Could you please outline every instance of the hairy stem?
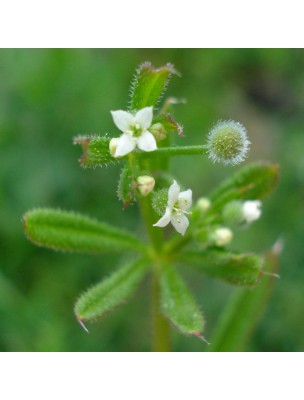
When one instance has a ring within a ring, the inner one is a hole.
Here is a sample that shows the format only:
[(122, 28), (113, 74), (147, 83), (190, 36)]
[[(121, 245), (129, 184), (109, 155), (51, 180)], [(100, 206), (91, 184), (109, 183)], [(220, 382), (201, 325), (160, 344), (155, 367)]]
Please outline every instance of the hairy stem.
[(158, 275), (156, 270), (153, 270), (151, 282), (151, 301), (152, 323), (152, 348), (154, 352), (170, 352), (170, 328), (168, 322), (165, 318), (160, 312), (160, 295), (159, 280)]
[(150, 152), (144, 152), (139, 154), (139, 157), (144, 158), (148, 158), (169, 157), (173, 156), (192, 155), (203, 155), (207, 153), (207, 147), (204, 145), (198, 145), (196, 146), (186, 146), (166, 147), (162, 147), (157, 149), (157, 150)]
[(151, 301), (152, 323), (152, 330), (153, 334), (152, 339), (152, 347), (153, 351), (162, 352), (170, 351), (170, 329), (168, 321), (163, 316), (160, 312), (160, 300), (159, 277), (159, 269), (162, 264), (157, 260), (160, 258), (163, 251), (163, 233), (161, 229), (153, 227), (153, 223), (156, 223), (157, 218), (151, 206), (149, 198), (141, 198), (139, 201), (141, 212), (145, 222), (147, 231), (149, 235), (155, 256), (155, 259), (152, 271), (151, 284)]

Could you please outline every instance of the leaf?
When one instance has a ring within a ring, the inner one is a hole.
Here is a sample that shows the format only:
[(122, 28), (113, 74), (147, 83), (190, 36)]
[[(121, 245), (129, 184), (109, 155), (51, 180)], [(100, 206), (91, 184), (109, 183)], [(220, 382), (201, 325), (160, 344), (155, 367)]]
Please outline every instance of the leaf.
[(147, 265), (145, 261), (141, 260), (137, 260), (126, 265), (115, 272), (109, 277), (104, 280), (100, 283), (87, 290), (77, 301), (74, 309), (76, 316), (79, 321), (86, 320), (93, 320), (103, 316), (114, 308), (121, 304), (132, 294), (139, 282), (143, 277), (147, 269)]
[(80, 144), (83, 150), (83, 154), (79, 160), (81, 166), (87, 168), (94, 168), (98, 166), (102, 166), (106, 165), (110, 163), (116, 163), (120, 161), (110, 155), (109, 148), (110, 138), (105, 136), (94, 136), (83, 136), (75, 137), (73, 141), (74, 144)]
[(163, 94), (165, 90), (169, 80), (172, 74), (177, 74), (176, 70), (174, 69), (173, 65), (169, 64), (159, 68), (154, 68), (152, 64), (148, 62), (144, 62), (138, 69), (131, 87), (131, 94), (130, 109), (136, 111), (134, 110), (139, 110), (149, 106), (155, 107)]
[(134, 173), (128, 164), (126, 164), (123, 168), (120, 175), (117, 192), (119, 200), (121, 200), (125, 206), (132, 204), (135, 200), (135, 191), (136, 185)]
[[(216, 352), (229, 352), (242, 351), (249, 337), (266, 307), (268, 299), (272, 290), (276, 270), (277, 272), (279, 254), (281, 250), (281, 244), (277, 243), (266, 258), (265, 274), (262, 278), (258, 286), (252, 289), (239, 289), (233, 294), (224, 311), (215, 329), (209, 350)], [(266, 275), (267, 273), (274, 274), (274, 275)]]
[(220, 279), (232, 284), (249, 287), (254, 286), (258, 283), (261, 273), (262, 266), (264, 261), (262, 257), (251, 254), (239, 254), (233, 253), (220, 249), (212, 249), (207, 249), (188, 251), (183, 252), (178, 256), (178, 260), (182, 262), (195, 267), (202, 272), (211, 277)]
[(56, 250), (81, 252), (90, 253), (98, 253), (111, 250), (116, 251), (129, 250), (144, 251), (145, 245), (130, 233), (125, 231), (76, 213), (50, 209), (36, 209), (26, 213), (23, 218), (23, 224), (27, 237), (36, 244), (42, 246)]
[(199, 336), (204, 327), (204, 320), (201, 312), (192, 295), (179, 274), (170, 264), (164, 264), (161, 273), (161, 278), (160, 282), (161, 292), (161, 308), (163, 312), (182, 334), (191, 334)]
[(252, 163), (239, 170), (234, 176), (226, 181), (217, 188), (210, 196), (213, 205), (213, 209), (220, 209), (227, 203), (235, 199), (244, 200), (253, 200), (262, 199), (270, 193), (276, 185), (278, 180), (278, 164), (256, 163)]

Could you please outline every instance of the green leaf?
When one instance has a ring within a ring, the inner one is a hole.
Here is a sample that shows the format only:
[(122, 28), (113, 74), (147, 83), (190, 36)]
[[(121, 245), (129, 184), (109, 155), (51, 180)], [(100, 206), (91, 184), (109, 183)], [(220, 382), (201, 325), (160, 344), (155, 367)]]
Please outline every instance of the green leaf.
[(56, 250), (92, 253), (98, 253), (111, 250), (112, 251), (132, 250), (141, 251), (145, 251), (145, 245), (130, 233), (125, 231), (76, 213), (50, 209), (36, 209), (26, 213), (23, 218), (23, 224), (27, 237), (36, 244), (42, 246)]
[(135, 200), (135, 191), (136, 185), (134, 173), (128, 164), (126, 164), (122, 170), (120, 175), (117, 192), (118, 196), (119, 199), (123, 202), (124, 206), (126, 206), (132, 204)]
[(137, 260), (126, 265), (115, 272), (109, 277), (104, 280), (100, 283), (87, 290), (77, 301), (75, 307), (75, 313), (79, 321), (86, 320), (93, 320), (103, 316), (114, 308), (121, 304), (132, 294), (139, 282), (143, 277), (147, 269), (147, 265), (145, 261), (141, 260)]
[(94, 168), (98, 166), (102, 166), (106, 165), (110, 163), (116, 163), (120, 161), (110, 155), (109, 148), (110, 138), (105, 136), (94, 136), (81, 136), (74, 138), (73, 143), (82, 145), (83, 153), (79, 161), (81, 166), (87, 168)]
[[(263, 275), (258, 286), (252, 289), (239, 289), (233, 294), (224, 311), (213, 334), (209, 351), (218, 352), (228, 352), (243, 351), (245, 345), (249, 337), (264, 311), (271, 293), (274, 281), (274, 276), (270, 275)], [(275, 274), (278, 266), (278, 259), (280, 251), (280, 244), (276, 244), (274, 249), (270, 252), (266, 258), (265, 269), (266, 273)]]
[(178, 260), (185, 264), (195, 266), (200, 271), (211, 277), (220, 279), (232, 284), (249, 287), (254, 286), (257, 284), (261, 275), (261, 271), (264, 261), (262, 257), (252, 254), (235, 254), (222, 249), (212, 248), (199, 250), (185, 251), (178, 255)]
[(163, 94), (165, 90), (169, 80), (172, 74), (177, 74), (176, 70), (174, 69), (173, 65), (169, 64), (159, 68), (154, 68), (152, 64), (148, 62), (144, 62), (138, 69), (131, 87), (131, 93), (130, 110), (139, 110), (149, 106), (155, 107)]
[(233, 200), (239, 199), (240, 200), (253, 200), (262, 199), (268, 195), (273, 190), (277, 183), (278, 179), (278, 164), (256, 163), (252, 163), (241, 169), (229, 179), (219, 186), (210, 196), (213, 205), (213, 209), (220, 209), (227, 203)]
[(169, 264), (162, 265), (160, 285), (161, 289), (161, 308), (163, 312), (181, 333), (187, 334), (191, 334), (199, 336), (204, 327), (204, 320), (201, 312), (192, 295), (178, 272)]

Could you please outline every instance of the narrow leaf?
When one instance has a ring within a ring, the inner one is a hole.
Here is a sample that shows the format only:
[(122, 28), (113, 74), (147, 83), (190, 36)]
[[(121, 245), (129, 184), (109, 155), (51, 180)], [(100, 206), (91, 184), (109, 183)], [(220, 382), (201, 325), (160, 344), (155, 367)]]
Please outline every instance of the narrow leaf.
[(132, 294), (139, 282), (143, 277), (147, 269), (147, 264), (142, 260), (137, 260), (137, 261), (130, 263), (116, 271), (109, 277), (104, 280), (100, 283), (87, 290), (77, 301), (75, 307), (75, 312), (76, 316), (79, 321), (86, 320), (93, 320), (103, 316), (114, 308), (121, 304)]
[(224, 311), (213, 334), (210, 348), (208, 350), (216, 352), (228, 352), (243, 351), (245, 345), (249, 337), (260, 318), (266, 307), (268, 299), (271, 293), (274, 281), (275, 274), (278, 267), (278, 259), (281, 249), (281, 244), (277, 243), (266, 258), (265, 269), (265, 274), (262, 278), (258, 286), (252, 289), (239, 289), (233, 294)]
[(179, 255), (179, 261), (195, 267), (202, 272), (211, 277), (220, 279), (232, 284), (249, 287), (254, 286), (257, 284), (261, 275), (261, 270), (264, 260), (259, 256), (252, 254), (236, 254), (220, 249), (208, 249), (185, 251)]
[(204, 320), (201, 312), (192, 295), (178, 272), (170, 265), (166, 263), (161, 272), (161, 279), (160, 283), (161, 289), (161, 308), (163, 312), (181, 333), (187, 334), (191, 334), (199, 336), (204, 327)]
[(36, 209), (26, 213), (23, 218), (23, 224), (27, 237), (36, 244), (42, 246), (56, 250), (92, 253), (98, 253), (111, 250), (130, 250), (143, 251), (146, 246), (130, 233), (125, 231), (76, 213), (50, 209)]
[(81, 166), (87, 168), (93, 168), (99, 166), (103, 166), (113, 162), (114, 164), (120, 161), (110, 155), (109, 148), (110, 138), (105, 136), (94, 136), (81, 136), (74, 138), (73, 143), (82, 145), (83, 153), (79, 161)]
[(130, 110), (139, 110), (146, 107), (151, 106), (156, 106), (159, 100), (163, 94), (165, 90), (169, 80), (172, 74), (177, 74), (172, 64), (166, 64), (165, 66), (158, 68), (154, 68), (151, 63), (145, 61), (138, 69), (131, 87), (131, 93)]
[(228, 202), (236, 199), (245, 200), (253, 200), (262, 199), (268, 195), (273, 189), (277, 183), (278, 179), (278, 164), (256, 163), (252, 163), (239, 170), (234, 176), (226, 181), (215, 190), (210, 196), (214, 209), (220, 209)]
[(117, 192), (119, 200), (121, 200), (125, 206), (132, 204), (135, 200), (135, 193), (136, 185), (134, 173), (128, 164), (126, 164), (123, 168), (120, 175)]

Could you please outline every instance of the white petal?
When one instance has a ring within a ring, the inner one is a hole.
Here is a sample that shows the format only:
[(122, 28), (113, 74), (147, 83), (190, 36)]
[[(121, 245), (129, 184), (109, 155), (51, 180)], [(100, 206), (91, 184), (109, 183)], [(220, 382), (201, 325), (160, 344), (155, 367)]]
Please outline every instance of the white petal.
[(191, 207), (192, 203), (192, 191), (193, 190), (189, 189), (186, 191), (180, 192), (178, 196), (178, 200), (179, 208), (182, 210), (186, 210)]
[(165, 214), (160, 218), (158, 222), (153, 225), (154, 226), (160, 227), (164, 227), (168, 225), (171, 220), (171, 211), (169, 207), (167, 207), (166, 210)]
[(135, 123), (137, 123), (144, 129), (148, 129), (151, 125), (153, 117), (153, 107), (147, 107), (138, 111), (135, 116)]
[(172, 219), (171, 222), (174, 227), (179, 234), (184, 235), (189, 225), (189, 221), (187, 217), (184, 214), (178, 215), (175, 214)]
[(118, 140), (118, 143), (116, 148), (115, 157), (121, 157), (133, 151), (136, 145), (136, 141), (128, 134), (122, 134)]
[(118, 110), (116, 111), (111, 111), (112, 116), (115, 124), (122, 132), (127, 132), (125, 131), (130, 130), (130, 128), (134, 123), (134, 116), (130, 113), (122, 110)]
[(138, 139), (137, 142), (138, 147), (142, 150), (148, 152), (153, 151), (157, 149), (157, 146), (156, 141), (153, 135), (148, 131), (144, 131)]
[(178, 196), (180, 192), (180, 187), (175, 180), (174, 180), (173, 184), (170, 187), (168, 191), (168, 206), (172, 209), (175, 203), (177, 202)]

